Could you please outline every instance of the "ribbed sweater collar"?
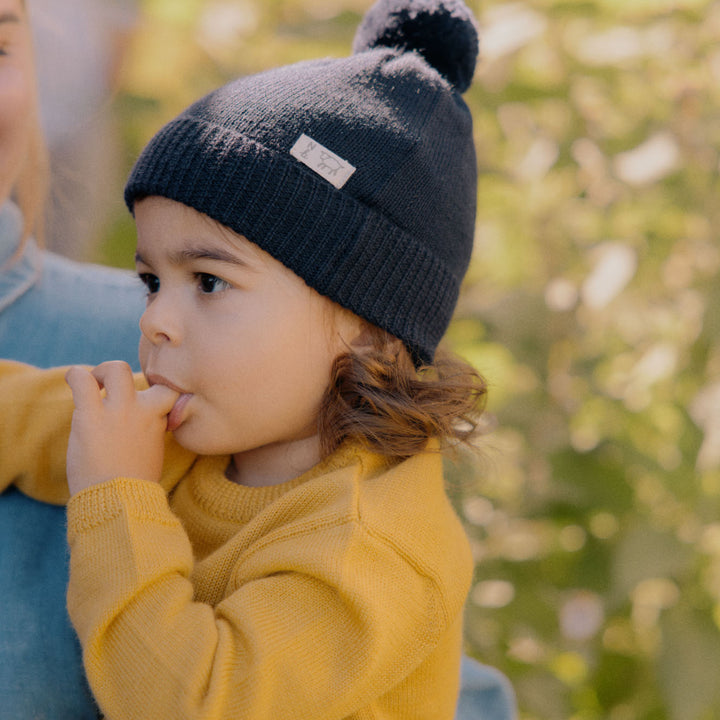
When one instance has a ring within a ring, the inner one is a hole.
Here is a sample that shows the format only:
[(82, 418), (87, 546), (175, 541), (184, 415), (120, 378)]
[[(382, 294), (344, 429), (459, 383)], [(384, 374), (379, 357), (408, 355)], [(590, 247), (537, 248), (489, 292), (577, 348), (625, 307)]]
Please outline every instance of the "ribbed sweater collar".
[(348, 443), (323, 461), (306, 472), (284, 483), (263, 487), (250, 487), (233, 483), (225, 477), (225, 471), (230, 461), (229, 456), (199, 457), (185, 479), (195, 503), (211, 516), (221, 520), (239, 523), (246, 523), (271, 504), (290, 491), (314, 479), (346, 467), (360, 463), (368, 469), (376, 465), (381, 466), (384, 462), (382, 458), (363, 450), (356, 445)]

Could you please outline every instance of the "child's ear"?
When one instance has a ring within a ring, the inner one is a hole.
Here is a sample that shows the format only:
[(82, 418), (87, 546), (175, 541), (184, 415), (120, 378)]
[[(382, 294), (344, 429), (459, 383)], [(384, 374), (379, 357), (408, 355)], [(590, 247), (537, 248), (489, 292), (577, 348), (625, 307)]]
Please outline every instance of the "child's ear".
[(337, 307), (334, 319), (334, 329), (337, 337), (340, 341), (345, 352), (359, 352), (368, 351), (374, 344), (374, 339), (373, 326), (363, 319), (354, 313), (344, 308)]
[(360, 319), (360, 324), (350, 344), (350, 349), (357, 354), (364, 355), (373, 352), (380, 352), (389, 357), (393, 356), (397, 357), (403, 350), (403, 345), (401, 341), (395, 337), (364, 320)]
[(353, 351), (362, 353), (370, 350), (375, 347), (377, 334), (369, 323), (358, 318), (359, 322), (356, 332), (349, 344)]
[(335, 325), (336, 337), (340, 340), (344, 351), (364, 355), (376, 351), (381, 351), (390, 355), (396, 355), (402, 351), (403, 343), (398, 339), (347, 309), (338, 307), (335, 317)]

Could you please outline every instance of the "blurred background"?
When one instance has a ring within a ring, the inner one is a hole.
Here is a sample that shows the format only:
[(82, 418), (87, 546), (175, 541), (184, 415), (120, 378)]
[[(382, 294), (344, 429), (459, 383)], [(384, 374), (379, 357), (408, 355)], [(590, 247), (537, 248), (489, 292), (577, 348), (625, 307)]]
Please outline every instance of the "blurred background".
[[(476, 250), (449, 343), (483, 372), (491, 387), (480, 455), (462, 455), (449, 471), (452, 492), (472, 540), (478, 570), (467, 608), (466, 652), (508, 674), (516, 690), (523, 720), (707, 720), (720, 717), (720, 248), (716, 227), (720, 227), (720, 3), (707, 0), (486, 0), (470, 3), (481, 23), (481, 62), (467, 100), (473, 112), (480, 174)], [(348, 53), (355, 28), (371, 0), (31, 0), (39, 52), (45, 122), (52, 149), (54, 178), (49, 244), (68, 255), (131, 268), (135, 230), (122, 202), (122, 186), (133, 160), (154, 132), (198, 96), (236, 76), (303, 59)]]

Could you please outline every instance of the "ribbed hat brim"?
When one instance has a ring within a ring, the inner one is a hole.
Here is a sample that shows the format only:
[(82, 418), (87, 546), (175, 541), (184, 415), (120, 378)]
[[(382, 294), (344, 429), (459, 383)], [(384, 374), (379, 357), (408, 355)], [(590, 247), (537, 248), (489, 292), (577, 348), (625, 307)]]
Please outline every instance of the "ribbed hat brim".
[(232, 130), (184, 115), (166, 125), (152, 140), (130, 176), (124, 195), (131, 211), (136, 200), (156, 194), (177, 201), (206, 214), (258, 245), (300, 276), (311, 287), (374, 324), (403, 339), (418, 362), (431, 362), (437, 345), (447, 327), (458, 296), (461, 278), (453, 276), (439, 258), (375, 209), (338, 190), (294, 160)]

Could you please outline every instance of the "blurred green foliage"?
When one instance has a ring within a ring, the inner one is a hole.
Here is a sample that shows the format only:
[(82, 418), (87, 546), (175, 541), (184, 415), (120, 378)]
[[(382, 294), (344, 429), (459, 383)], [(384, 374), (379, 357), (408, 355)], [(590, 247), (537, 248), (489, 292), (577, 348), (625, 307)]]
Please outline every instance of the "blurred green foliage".
[[(452, 472), (452, 485), (474, 547), (478, 571), (467, 609), (467, 652), (503, 670), (512, 679), (525, 720), (705, 720), (720, 717), (720, 246), (719, 158), (720, 140), (720, 3), (707, 0), (490, 0), (472, 5), (481, 23), (482, 60), (467, 99), (473, 111), (480, 173), (476, 251), (449, 342), (484, 373), (491, 387), (481, 456), (465, 456)], [(310, 57), (348, 54), (354, 30), (370, 0), (143, 0), (140, 23), (126, 59), (115, 104), (122, 123), (126, 169), (155, 130), (199, 95), (235, 76)], [(103, 248), (102, 260), (125, 265), (131, 259), (134, 234), (129, 219), (119, 210)]]

